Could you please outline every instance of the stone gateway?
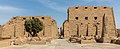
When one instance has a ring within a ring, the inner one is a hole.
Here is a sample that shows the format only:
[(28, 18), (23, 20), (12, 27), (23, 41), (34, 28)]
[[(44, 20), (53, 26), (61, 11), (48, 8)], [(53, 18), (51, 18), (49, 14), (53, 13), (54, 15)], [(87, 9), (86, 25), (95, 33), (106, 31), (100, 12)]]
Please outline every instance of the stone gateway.
[(64, 21), (63, 26), (61, 28), (61, 35), (65, 36), (64, 37), (64, 38), (68, 38), (75, 35), (77, 36), (81, 36), (80, 37), (85, 39), (80, 42), (86, 42), (86, 41), (88, 37), (99, 42), (106, 42), (110, 43), (110, 42), (113, 37), (117, 37), (117, 35), (115, 23), (114, 17), (113, 8), (109, 7), (99, 6), (75, 6), (77, 7), (73, 6), (75, 7), (69, 7), (68, 10), (68, 19)]

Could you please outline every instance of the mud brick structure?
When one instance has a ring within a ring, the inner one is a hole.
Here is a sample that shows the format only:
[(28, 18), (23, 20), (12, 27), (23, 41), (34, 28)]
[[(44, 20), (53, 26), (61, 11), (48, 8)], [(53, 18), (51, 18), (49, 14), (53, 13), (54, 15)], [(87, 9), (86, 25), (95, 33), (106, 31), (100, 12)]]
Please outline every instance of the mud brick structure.
[(68, 19), (64, 21), (63, 26), (61, 28), (61, 35), (65, 36), (64, 37), (64, 38), (68, 38), (74, 35), (81, 36), (79, 37), (84, 37), (85, 39), (83, 40), (86, 40), (87, 37), (95, 37), (95, 39), (96, 41), (105, 42), (109, 43), (113, 37), (117, 37), (117, 35), (115, 23), (113, 9), (112, 7), (100, 6), (76, 6), (72, 7), (69, 7), (68, 10)]
[(15, 16), (17, 17), (13, 17), (10, 21), (9, 19), (9, 22), (8, 22), (1, 27), (0, 30), (0, 37), (3, 38), (7, 38), (20, 37), (28, 36), (28, 32), (25, 31), (25, 27), (24, 26), (25, 20), (30, 19), (36, 18), (40, 19), (43, 23), (45, 27), (45, 28), (37, 34), (41, 37), (48, 37), (57, 38), (58, 34), (58, 29), (57, 24), (55, 20), (53, 20), (51, 16)]

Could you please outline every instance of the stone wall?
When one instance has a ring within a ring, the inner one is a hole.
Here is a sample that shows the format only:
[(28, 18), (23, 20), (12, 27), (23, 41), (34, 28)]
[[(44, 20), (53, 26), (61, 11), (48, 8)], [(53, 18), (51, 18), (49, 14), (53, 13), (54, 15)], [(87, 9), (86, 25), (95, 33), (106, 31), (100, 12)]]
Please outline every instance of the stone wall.
[(118, 37), (120, 37), (120, 29), (117, 29)]
[[(101, 38), (103, 38), (104, 43), (106, 40), (106, 43), (108, 38), (108, 40), (112, 37), (116, 37), (117, 34), (116, 29), (113, 11), (113, 8), (112, 7), (98, 6), (75, 6), (77, 7), (73, 6), (75, 7), (69, 7), (68, 10), (68, 18), (63, 24), (63, 29), (60, 30), (63, 30), (64, 34), (64, 38), (68, 38), (72, 35), (85, 36), (83, 37), (89, 36), (87, 37), (94, 36), (92, 37), (99, 36)], [(105, 38), (106, 36), (107, 38), (107, 39)]]
[(15, 16), (17, 17), (13, 17), (10, 21), (9, 19), (9, 22), (8, 22), (1, 27), (0, 29), (1, 33), (0, 31), (1, 38), (10, 37), (10, 38), (17, 37), (21, 37), (28, 36), (28, 32), (25, 31), (24, 22), (24, 21), (28, 19), (37, 18), (41, 20), (41, 22), (42, 20), (45, 27), (41, 32), (40, 31), (38, 35), (41, 37), (48, 37), (57, 38), (58, 33), (58, 29), (57, 24), (55, 20), (53, 20), (51, 16)]

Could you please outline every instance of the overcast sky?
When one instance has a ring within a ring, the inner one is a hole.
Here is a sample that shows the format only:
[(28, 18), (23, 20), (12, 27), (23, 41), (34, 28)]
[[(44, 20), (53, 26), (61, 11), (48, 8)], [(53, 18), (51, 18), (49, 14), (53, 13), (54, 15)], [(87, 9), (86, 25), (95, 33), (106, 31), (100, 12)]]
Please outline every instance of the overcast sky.
[(69, 6), (109, 6), (114, 8), (114, 14), (116, 21), (116, 27), (119, 28), (120, 28), (120, 0), (0, 0), (0, 24), (4, 24), (7, 23), (8, 20), (14, 16), (42, 16), (40, 15), (44, 16), (42, 15), (47, 16), (52, 16), (54, 20), (55, 19), (57, 22), (59, 28), (62, 24), (67, 18), (67, 10)]

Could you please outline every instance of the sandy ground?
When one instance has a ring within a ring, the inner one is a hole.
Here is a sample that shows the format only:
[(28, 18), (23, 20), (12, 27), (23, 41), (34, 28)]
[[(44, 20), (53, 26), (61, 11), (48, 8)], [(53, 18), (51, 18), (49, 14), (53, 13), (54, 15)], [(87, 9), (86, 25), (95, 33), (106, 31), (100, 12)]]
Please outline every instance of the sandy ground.
[(10, 46), (10, 39), (8, 39), (0, 41), (0, 48)]
[(120, 49), (120, 45), (113, 44), (107, 43), (96, 43), (84, 44), (70, 43), (68, 42), (64, 39), (54, 39), (56, 40), (52, 40), (51, 44), (43, 45), (32, 45), (28, 44), (22, 45), (17, 46), (15, 45), (4, 47), (0, 48), (3, 49)]

